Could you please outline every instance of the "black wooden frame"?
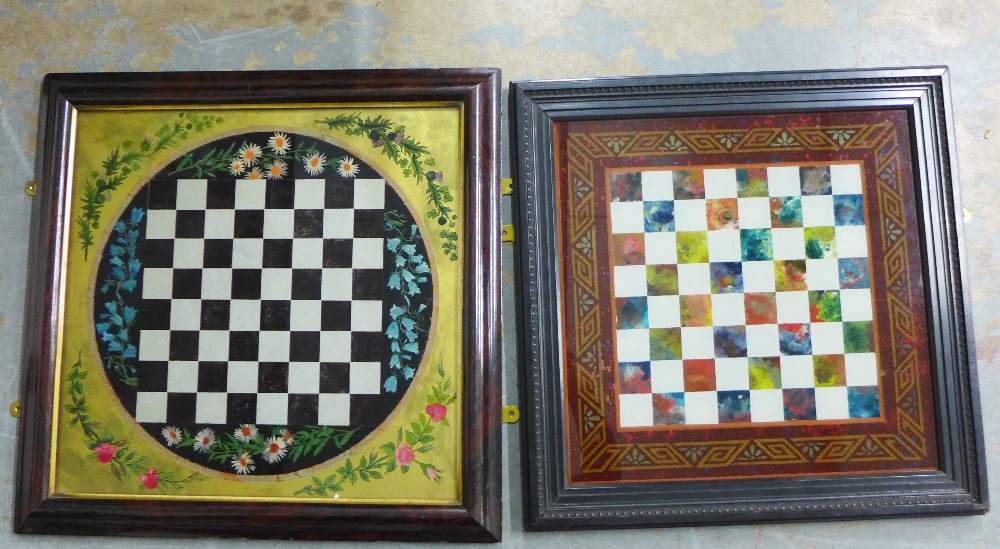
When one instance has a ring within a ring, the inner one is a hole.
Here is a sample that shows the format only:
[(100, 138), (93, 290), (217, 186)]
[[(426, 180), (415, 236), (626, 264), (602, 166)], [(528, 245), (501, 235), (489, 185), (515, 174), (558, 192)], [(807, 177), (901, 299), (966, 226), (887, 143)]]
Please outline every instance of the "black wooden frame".
[[(25, 313), (19, 439), (13, 520), (16, 533), (96, 535), (220, 536), (268, 538), (494, 542), (501, 538), (500, 289), (499, 69), (392, 70), (52, 74), (44, 78), (36, 165), (38, 192), (34, 202), (30, 249), (38, 251), (30, 259)], [(72, 116), (75, 109), (94, 106), (265, 105), (450, 102), (464, 106), (463, 132), (465, 209), (464, 308), (457, 320), (464, 323), (463, 362), (462, 501), (454, 505), (327, 505), (312, 503), (251, 503), (172, 500), (150, 501), (56, 497), (49, 495), (53, 392), (58, 385), (55, 373), (61, 265), (66, 252), (63, 235), (73, 227), (66, 213), (71, 177)]]
[[(964, 267), (961, 203), (958, 188), (947, 69), (943, 67), (727, 74), (550, 81), (512, 82), (509, 95), (512, 169), (515, 185), (514, 215), (518, 237), (516, 253), (519, 353), (521, 370), (525, 520), (528, 529), (545, 530), (690, 525), (897, 516), (977, 514), (988, 510), (987, 481), (976, 371), (969, 282)], [(573, 485), (568, 484), (560, 334), (553, 124), (566, 121), (693, 116), (868, 110), (884, 108), (903, 109), (908, 112), (924, 277), (940, 470), (929, 472), (713, 481), (656, 482)]]

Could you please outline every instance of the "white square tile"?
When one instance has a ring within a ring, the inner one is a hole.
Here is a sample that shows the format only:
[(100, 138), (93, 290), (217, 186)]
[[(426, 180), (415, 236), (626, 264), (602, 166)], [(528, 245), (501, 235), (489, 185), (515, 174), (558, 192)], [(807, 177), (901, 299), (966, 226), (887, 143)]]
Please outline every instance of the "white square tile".
[(144, 299), (171, 299), (173, 286), (173, 270), (169, 268), (146, 268), (143, 272), (143, 287), (142, 294)]
[(748, 357), (768, 357), (780, 355), (779, 338), (779, 330), (777, 324), (763, 324), (759, 325), (746, 325), (747, 353)]
[(731, 390), (749, 390), (749, 374), (748, 359), (740, 357), (738, 358), (715, 358), (716, 386), (718, 391)]
[(288, 368), (288, 392), (299, 394), (318, 394), (320, 385), (320, 366), (318, 362), (291, 362)]
[(742, 253), (740, 237), (740, 230), (729, 230), (708, 231), (707, 238), (709, 257), (710, 262), (738, 262), (742, 260)]
[(384, 209), (385, 181), (381, 179), (356, 179), (354, 185), (354, 209)]
[(850, 353), (845, 355), (845, 363), (846, 381), (848, 386), (877, 386), (879, 377), (876, 357), (875, 353)]
[(705, 391), (703, 392), (689, 392), (685, 394), (685, 423), (691, 425), (718, 424), (718, 399), (716, 391)]
[(660, 265), (673, 264), (677, 263), (676, 245), (676, 233), (672, 232), (655, 232), (653, 233), (646, 233), (644, 237), (645, 243), (645, 250), (646, 264), (653, 265)]
[(733, 198), (737, 196), (737, 189), (736, 168), (727, 168), (725, 169), (705, 169), (703, 173), (704, 174), (705, 196), (707, 199), (718, 198)]
[(801, 197), (802, 214), (804, 227), (821, 227), (834, 226), (835, 224), (833, 201), (833, 195), (807, 195)]
[(351, 355), (351, 333), (347, 331), (324, 331), (320, 333), (320, 362), (336, 362), (345, 363), (350, 361)]
[(668, 328), (680, 326), (680, 317), (679, 296), (667, 295), (665, 296), (649, 296), (647, 299), (648, 323), (650, 328)]
[(298, 238), (293, 240), (292, 247), (292, 267), (302, 269), (319, 269), (323, 267), (323, 244), (324, 240), (320, 238)]
[(341, 426), (350, 424), (350, 395), (345, 393), (339, 394), (319, 394), (318, 405), (318, 421), (319, 425), (328, 426)]
[(294, 210), (290, 209), (265, 209), (264, 215), (263, 237), (266, 239), (289, 239), (294, 237)]
[(783, 395), (781, 389), (769, 389), (765, 390), (750, 390), (751, 414), (751, 422), (759, 423), (768, 422), (779, 422), (784, 421), (784, 412)]
[(176, 210), (202, 210), (206, 209), (207, 195), (207, 180), (201, 179), (197, 180), (191, 179), (179, 179), (177, 182), (177, 189)]
[(745, 293), (775, 292), (776, 286), (775, 280), (774, 263), (771, 261), (752, 261), (750, 262), (743, 262), (742, 266), (743, 272), (743, 284)]
[(808, 294), (806, 291), (794, 291), (792, 292), (777, 292), (775, 295), (777, 314), (777, 320), (779, 324), (795, 323), (806, 323), (810, 322)]
[(773, 259), (778, 260), (801, 259), (806, 259), (805, 248), (804, 232), (803, 228), (776, 228), (771, 231), (773, 247)]
[(321, 209), (325, 203), (326, 187), (326, 181), (323, 179), (300, 179), (294, 181), (294, 200), (293, 204), (295, 209)]
[(843, 338), (843, 324), (840, 322), (813, 322), (810, 327), (812, 344), (813, 355), (836, 354), (843, 354), (845, 350)]
[(806, 259), (806, 280), (808, 289), (813, 290), (835, 290), (840, 288), (839, 271), (839, 264), (837, 258), (826, 258), (822, 259)]
[(813, 359), (811, 355), (793, 355), (780, 357), (780, 364), (781, 384), (783, 389), (796, 388), (811, 388), (815, 386), (814, 375)]
[(738, 198), (738, 214), (739, 225), (741, 229), (767, 228), (771, 228), (771, 215), (769, 198), (765, 197), (751, 197), (747, 198)]
[(138, 423), (165, 423), (167, 419), (167, 393), (163, 392), (136, 392), (136, 403), (135, 418)]
[(848, 408), (847, 387), (819, 387), (815, 389), (816, 420), (846, 419), (850, 417)]
[(285, 362), (289, 361), (290, 351), (290, 333), (285, 331), (261, 331), (259, 334), (259, 362)]
[(227, 369), (227, 392), (232, 393), (257, 393), (258, 389), (258, 384), (259, 366), (257, 362), (229, 362)]
[(197, 392), (198, 378), (198, 362), (192, 362), (170, 361), (167, 367), (167, 392), (172, 393), (192, 393)]
[(647, 171), (641, 172), (640, 177), (642, 192), (642, 196), (644, 200), (674, 200), (673, 190), (672, 171), (659, 170), (657, 171)]
[(654, 393), (671, 393), (684, 392), (684, 383), (683, 362), (680, 360), (656, 360), (650, 362), (650, 375), (651, 391)]
[(196, 331), (200, 329), (201, 319), (201, 299), (174, 299), (170, 305), (170, 312), (169, 325), (171, 330), (183, 330)]
[(840, 291), (842, 320), (847, 321), (858, 321), (873, 320), (872, 310), (871, 291), (867, 289), (845, 289)]
[(204, 252), (204, 239), (199, 239), (184, 238), (174, 240), (174, 250), (173, 265), (176, 268), (193, 269), (201, 268), (203, 264)]
[(744, 293), (734, 293), (732, 294), (714, 294), (711, 296), (712, 308), (712, 318), (714, 326), (740, 326), (746, 324)]
[(647, 284), (646, 269), (646, 265), (628, 265), (626, 266), (614, 266), (614, 296), (620, 297), (644, 296), (648, 294)]
[(842, 258), (857, 257), (868, 257), (868, 244), (866, 226), (835, 226), (836, 250), (837, 256)]
[(196, 400), (195, 420), (197, 423), (210, 424), (222, 424), (226, 423), (227, 408), (227, 394), (221, 393), (198, 393)]
[(379, 394), (382, 388), (381, 371), (381, 363), (375, 362), (354, 362), (350, 363), (349, 380), (350, 394)]
[(710, 294), (711, 292), (709, 263), (699, 263), (697, 264), (677, 264), (679, 295), (687, 295)]
[(715, 358), (714, 345), (714, 329), (710, 326), (708, 327), (681, 327), (681, 350), (683, 359), (694, 359)]
[(830, 166), (830, 170), (832, 191), (833, 195), (852, 194), (863, 194), (862, 176), (859, 164), (842, 164)]
[(317, 300), (292, 300), (290, 310), (290, 331), (317, 331), (321, 324), (322, 310), (322, 302)]
[(256, 417), (258, 424), (265, 424), (280, 425), (287, 424), (288, 406), (288, 393), (259, 393), (257, 397), (257, 412)]
[(611, 232), (615, 234), (628, 233), (644, 233), (643, 202), (639, 201), (634, 202), (611, 202), (609, 205), (610, 210)]
[(232, 269), (226, 268), (207, 268), (202, 270), (202, 278), (201, 299), (212, 299), (227, 300), (231, 299), (232, 293)]
[(323, 226), (323, 238), (330, 238), (349, 239), (353, 237), (354, 223), (354, 209), (324, 209)]
[(176, 232), (176, 210), (149, 210), (147, 213), (147, 218), (145, 236), (146, 239), (174, 239)]
[(268, 300), (286, 300), (291, 299), (292, 273), (292, 269), (280, 268), (267, 268), (261, 270), (261, 299)]
[(351, 327), (352, 331), (371, 331), (378, 332), (382, 330), (382, 301), (351, 301)]
[(356, 269), (383, 269), (383, 238), (356, 238), (352, 240), (352, 267)]
[(321, 300), (348, 301), (352, 299), (352, 286), (353, 282), (352, 269), (348, 268), (323, 268), (321, 278)]
[(242, 210), (261, 210), (265, 208), (266, 188), (264, 183), (260, 181), (248, 180), (236, 180), (235, 185), (235, 209)]
[(773, 197), (792, 196), (801, 196), (801, 185), (798, 166), (783, 166), (781, 167), (766, 167), (769, 193), (769, 196)]
[(205, 211), (205, 223), (204, 238), (209, 239), (230, 239), (234, 237), (235, 215), (235, 211), (228, 209), (210, 209)]
[(644, 362), (650, 360), (650, 354), (649, 329), (629, 329), (627, 330), (616, 330), (616, 338), (617, 362)]
[(233, 251), (232, 264), (233, 268), (254, 268), (259, 269), (263, 263), (263, 239), (245, 239), (241, 238), (233, 240)]
[(640, 427), (653, 426), (653, 416), (652, 393), (648, 394), (625, 394), (619, 395), (619, 427)]
[(703, 199), (694, 199), (690, 200), (679, 200), (674, 202), (675, 232), (697, 231), (703, 231), (707, 230), (707, 216), (706, 201)]
[(139, 357), (139, 361), (165, 361), (169, 359), (170, 338), (170, 334), (169, 330), (141, 330), (140, 334)]

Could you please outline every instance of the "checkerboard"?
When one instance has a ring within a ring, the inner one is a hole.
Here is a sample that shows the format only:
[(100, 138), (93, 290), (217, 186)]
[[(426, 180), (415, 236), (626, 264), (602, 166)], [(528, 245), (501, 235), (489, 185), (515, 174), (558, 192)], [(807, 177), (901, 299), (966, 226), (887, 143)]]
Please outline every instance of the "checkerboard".
[(869, 285), (868, 228), (865, 222), (862, 176), (859, 164), (613, 172), (609, 176), (610, 251), (613, 261), (619, 420), (622, 427), (858, 419), (879, 416), (878, 373), (874, 344), (872, 296)]
[(381, 179), (297, 179), (289, 180), (181, 179), (151, 181), (148, 186), (147, 213), (142, 244), (144, 265), (141, 287), (142, 322), (138, 344), (138, 383), (133, 412), (138, 423), (173, 424), (360, 425), (365, 399), (377, 399), (382, 388), (384, 259), (383, 214), (387, 184)]

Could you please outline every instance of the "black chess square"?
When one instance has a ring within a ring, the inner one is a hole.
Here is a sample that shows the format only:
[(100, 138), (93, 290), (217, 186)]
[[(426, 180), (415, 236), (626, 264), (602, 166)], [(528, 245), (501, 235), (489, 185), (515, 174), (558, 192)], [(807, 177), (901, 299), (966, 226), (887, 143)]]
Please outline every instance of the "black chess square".
[(230, 323), (230, 300), (202, 300), (201, 305), (201, 330), (228, 330)]
[(265, 208), (270, 209), (292, 209), (294, 206), (294, 186), (284, 181), (278, 181), (270, 180), (266, 182), (265, 193)]
[(177, 184), (176, 180), (153, 180), (147, 186), (148, 190), (147, 209), (164, 210), (176, 210)]
[(264, 218), (264, 210), (235, 210), (234, 215), (234, 238), (263, 238)]
[(141, 330), (166, 330), (170, 329), (170, 314), (172, 301), (168, 299), (147, 299), (142, 302), (142, 310), (140, 315), (137, 315), (137, 321), (133, 326), (140, 331), (136, 333), (141, 333)]
[(172, 294), (173, 299), (198, 299), (201, 297), (202, 277), (202, 269), (173, 269)]
[(230, 361), (257, 361), (259, 354), (259, 332), (255, 331), (239, 332), (241, 331), (235, 331), (229, 333), (229, 357)]
[(321, 331), (350, 331), (351, 327), (351, 303), (346, 301), (323, 301), (321, 305)]
[(148, 361), (146, 362), (140, 362), (136, 370), (137, 386), (137, 391), (144, 392), (167, 392), (168, 364), (166, 361)]
[(260, 330), (265, 331), (288, 331), (290, 327), (291, 302), (286, 300), (262, 300), (261, 305)]
[(168, 393), (167, 398), (167, 406), (166, 423), (175, 425), (182, 424), (194, 424), (197, 405), (197, 393)]
[(235, 195), (236, 181), (233, 179), (209, 179), (207, 185), (206, 205), (207, 209), (235, 209)]
[(357, 300), (382, 300), (384, 296), (385, 284), (383, 275), (383, 271), (371, 269), (355, 269), (352, 273), (352, 299)]
[(381, 362), (383, 358), (383, 343), (386, 337), (380, 332), (351, 332), (351, 362)]
[(174, 241), (166, 239), (147, 239), (141, 243), (141, 247), (142, 260), (145, 268), (173, 268), (174, 245)]
[(263, 260), (262, 267), (267, 268), (288, 268), (292, 267), (292, 259), (293, 239), (265, 239), (263, 242)]
[(228, 363), (224, 362), (200, 362), (198, 368), (198, 392), (227, 392), (228, 376)]
[(170, 336), (169, 360), (174, 361), (197, 361), (199, 354), (199, 331), (171, 331)]
[(296, 269), (292, 271), (292, 300), (320, 300), (322, 292), (322, 269)]
[(329, 181), (326, 183), (325, 204), (325, 209), (353, 209), (354, 205), (354, 185), (353, 181), (347, 180), (342, 180), (338, 181)]
[(204, 242), (204, 251), (203, 266), (207, 268), (232, 268), (233, 246), (233, 241), (230, 239), (206, 239)]
[(326, 239), (323, 243), (323, 266), (327, 268), (352, 268), (352, 262), (353, 242), (349, 239)]
[(320, 393), (349, 393), (350, 387), (350, 367), (349, 363), (320, 363)]
[(260, 269), (235, 269), (232, 271), (231, 288), (231, 294), (233, 299), (260, 299), (261, 295), (262, 274)]
[(318, 410), (319, 402), (318, 395), (312, 394), (290, 394), (288, 398), (288, 425), (314, 425), (318, 424)]
[(359, 209), (354, 211), (354, 229), (353, 236), (356, 238), (379, 238), (383, 236), (384, 214), (383, 210), (367, 210)]
[(263, 393), (288, 393), (288, 363), (277, 363), (263, 362), (259, 364), (258, 375), (258, 392)]
[(245, 423), (252, 424), (256, 423), (257, 401), (257, 393), (252, 393), (242, 394), (230, 393), (227, 396), (227, 421), (231, 424), (241, 424)]
[(290, 353), (289, 357), (291, 362), (318, 362), (320, 354), (320, 332), (290, 332)]
[(175, 234), (177, 238), (203, 238), (205, 225), (205, 210), (178, 210), (176, 213), (176, 219)]
[(306, 210), (295, 210), (294, 217), (294, 238), (323, 238), (323, 229), (324, 211), (320, 209), (308, 209)]

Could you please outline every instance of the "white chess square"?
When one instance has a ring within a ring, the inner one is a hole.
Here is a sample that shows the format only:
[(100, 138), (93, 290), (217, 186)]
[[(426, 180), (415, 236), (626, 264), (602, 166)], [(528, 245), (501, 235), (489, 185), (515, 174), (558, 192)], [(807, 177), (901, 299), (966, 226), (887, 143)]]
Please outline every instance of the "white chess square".
[(746, 323), (744, 294), (740, 293), (734, 293), (732, 294), (715, 294), (711, 295), (713, 324), (716, 326), (740, 326)]
[(680, 313), (679, 296), (666, 295), (664, 296), (647, 296), (648, 328), (668, 328), (680, 326)]
[(714, 262), (738, 262), (742, 260), (742, 251), (739, 230), (719, 230), (707, 232), (707, 243), (709, 255), (709, 261)]
[(848, 408), (847, 387), (820, 387), (815, 389), (816, 420), (845, 419), (850, 417)]
[(349, 379), (349, 392), (352, 394), (379, 394), (382, 388), (381, 371), (381, 363), (375, 362), (353, 362), (350, 364)]
[(315, 300), (292, 300), (290, 308), (290, 331), (316, 331), (320, 324), (320, 320), (322, 316), (322, 302)]
[(837, 256), (842, 258), (857, 257), (868, 257), (868, 243), (866, 227), (862, 225), (857, 225), (853, 226), (835, 226), (836, 250)]
[(195, 422), (205, 424), (222, 424), (226, 423), (227, 409), (227, 394), (221, 392), (217, 393), (198, 393), (196, 397), (195, 414)]
[(170, 330), (141, 330), (140, 335), (141, 343), (139, 346), (139, 361), (166, 361), (169, 359), (170, 339)]
[(381, 331), (382, 321), (382, 301), (351, 301), (351, 331), (372, 331), (377, 332)]
[(318, 394), (320, 385), (320, 364), (317, 362), (290, 362), (288, 368), (288, 392), (302, 394)]
[(255, 268), (259, 269), (263, 263), (263, 239), (241, 239), (233, 239), (233, 247), (232, 264), (233, 268)]
[(615, 234), (630, 233), (644, 233), (644, 225), (643, 202), (639, 201), (633, 202), (612, 202), (609, 204), (610, 212), (611, 232)]
[(686, 295), (711, 294), (711, 283), (710, 272), (708, 263), (700, 263), (696, 264), (677, 264), (679, 295)]
[(326, 193), (326, 181), (323, 179), (299, 179), (294, 181), (295, 188), (293, 205), (295, 209), (321, 209), (325, 203)]
[(781, 387), (785, 389), (794, 388), (810, 388), (814, 387), (815, 383), (813, 359), (812, 355), (792, 355), (790, 356), (781, 356), (780, 361)]
[(650, 375), (651, 391), (654, 393), (675, 393), (684, 392), (684, 383), (683, 362), (680, 360), (655, 360), (650, 362)]
[(258, 382), (259, 366), (257, 362), (229, 362), (227, 369), (227, 392), (232, 393), (248, 393), (255, 394), (258, 390)]
[(691, 200), (679, 200), (674, 202), (675, 232), (702, 231), (707, 231), (707, 216), (706, 201), (703, 199), (693, 199)]
[(260, 181), (248, 180), (236, 180), (235, 185), (235, 209), (240, 210), (262, 210), (265, 208), (266, 196), (266, 187), (264, 183)]
[(770, 197), (801, 196), (801, 184), (798, 166), (789, 166), (773, 167), (766, 167), (769, 193)]
[(291, 299), (292, 282), (292, 269), (284, 268), (266, 268), (261, 270), (261, 299), (268, 300), (287, 300)]
[(710, 424), (717, 424), (719, 420), (718, 417), (718, 400), (716, 391), (705, 391), (703, 392), (689, 392), (685, 393), (685, 423), (689, 425)]
[(324, 209), (323, 228), (323, 237), (328, 239), (332, 238), (349, 239), (353, 237), (354, 223), (354, 209)]
[(842, 322), (813, 322), (810, 327), (812, 344), (812, 351), (814, 355), (839, 354), (845, 353), (843, 327)]
[(351, 356), (351, 333), (346, 331), (322, 331), (320, 334), (320, 362), (336, 362), (345, 363), (350, 361)]
[(779, 338), (779, 329), (777, 324), (762, 324), (758, 325), (746, 325), (747, 353), (748, 357), (768, 357), (780, 355)]
[(284, 331), (259, 331), (259, 345), (258, 358), (260, 362), (288, 362), (290, 354), (290, 332)]
[(294, 210), (288, 209), (265, 209), (264, 215), (263, 237), (266, 239), (288, 239), (294, 237)]
[(769, 198), (764, 197), (737, 198), (739, 216), (738, 218), (740, 229), (771, 228), (771, 214)]
[(733, 198), (737, 196), (737, 189), (736, 168), (727, 168), (725, 169), (704, 169), (705, 198), (709, 199), (716, 198)]
[(197, 180), (179, 179), (177, 181), (176, 210), (202, 210), (206, 209), (207, 197), (207, 180), (201, 179)]
[(652, 393), (647, 394), (623, 394), (619, 395), (619, 427), (625, 428), (630, 427), (644, 427), (653, 425), (653, 414)]
[(331, 394), (325, 393), (320, 393), (318, 401), (318, 423), (321, 425), (328, 425), (332, 426), (347, 425), (350, 423), (350, 395), (346, 393)]
[(201, 299), (214, 299), (227, 300), (231, 299), (232, 277), (232, 269), (226, 268), (207, 268), (202, 270), (202, 276)]
[(771, 231), (773, 250), (773, 258), (777, 260), (806, 259), (805, 248), (804, 232), (803, 228), (776, 228)]
[(736, 357), (732, 358), (715, 358), (716, 389), (720, 391), (729, 390), (749, 390), (749, 372), (748, 359), (743, 357)]
[(209, 239), (231, 239), (234, 237), (235, 217), (235, 211), (230, 209), (210, 209), (205, 211), (205, 217), (204, 238)]
[(288, 393), (259, 393), (257, 396), (257, 409), (256, 418), (258, 424), (263, 424), (282, 425), (287, 423), (288, 403)]
[(777, 314), (777, 320), (779, 324), (797, 323), (806, 323), (810, 322), (808, 294), (806, 291), (792, 291), (790, 292), (777, 292), (775, 295)]
[(176, 210), (148, 210), (147, 215), (146, 232), (145, 239), (174, 239), (176, 232)]
[(776, 288), (774, 265), (773, 261), (749, 261), (742, 264), (743, 274), (743, 285), (745, 293), (754, 293), (775, 292)]
[(677, 264), (676, 243), (676, 232), (654, 232), (644, 234), (645, 246), (645, 254), (646, 264), (653, 265)]
[(381, 179), (356, 179), (354, 185), (354, 209), (376, 209), (380, 210), (384, 208), (385, 181)]
[(826, 258), (822, 259), (806, 259), (806, 280), (808, 289), (813, 290), (836, 290), (840, 288), (839, 271), (839, 264), (837, 258)]
[(616, 330), (617, 362), (645, 362), (650, 360), (650, 354), (649, 329), (630, 329), (626, 330)]
[(204, 249), (204, 239), (182, 238), (174, 240), (174, 245), (173, 268), (196, 269), (203, 267)]
[(352, 240), (352, 267), (358, 269), (379, 269), (383, 268), (383, 238), (356, 238)]
[(871, 290), (867, 289), (845, 289), (840, 291), (841, 311), (843, 321), (861, 321), (872, 320), (873, 316), (872, 311)]
[(712, 326), (706, 327), (681, 327), (681, 350), (683, 359), (697, 359), (714, 358), (715, 354), (714, 349), (714, 331)]
[(140, 423), (165, 423), (167, 419), (167, 398), (168, 394), (164, 392), (136, 392), (136, 409), (135, 420)]
[(846, 381), (848, 386), (877, 386), (879, 376), (876, 357), (875, 353), (849, 353), (844, 356), (845, 364)]
[(353, 276), (352, 269), (348, 268), (323, 268), (321, 278), (321, 299), (328, 301), (349, 301), (352, 297), (352, 290)]
[(673, 189), (672, 171), (659, 170), (657, 171), (647, 171), (641, 172), (640, 177), (643, 200), (674, 200)]
[(863, 190), (861, 169), (859, 164), (843, 164), (839, 165), (831, 165), (830, 170), (832, 193), (833, 195), (854, 194), (862, 194)]
[[(201, 299), (173, 299), (170, 305), (170, 312), (169, 325), (171, 330), (177, 331), (181, 330), (194, 331), (200, 330), (201, 314)], [(145, 340), (141, 343), (145, 344)]]
[(168, 363), (167, 372), (167, 392), (172, 393), (193, 393), (197, 392), (198, 378), (198, 362), (188, 362), (172, 361)]
[(835, 225), (833, 199), (833, 195), (807, 195), (801, 197), (801, 201), (803, 224), (804, 227), (827, 227)]
[(297, 238), (292, 240), (292, 267), (302, 269), (319, 269), (323, 267), (323, 244), (324, 240), (319, 238)]
[(781, 389), (769, 389), (765, 390), (750, 390), (751, 414), (751, 422), (757, 423), (770, 422), (779, 422), (784, 421), (784, 410), (783, 395)]

